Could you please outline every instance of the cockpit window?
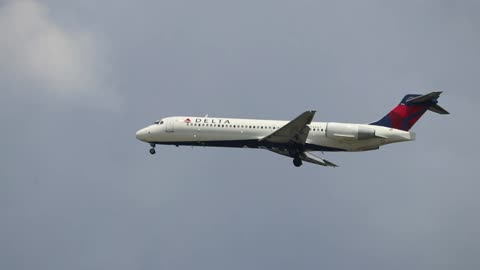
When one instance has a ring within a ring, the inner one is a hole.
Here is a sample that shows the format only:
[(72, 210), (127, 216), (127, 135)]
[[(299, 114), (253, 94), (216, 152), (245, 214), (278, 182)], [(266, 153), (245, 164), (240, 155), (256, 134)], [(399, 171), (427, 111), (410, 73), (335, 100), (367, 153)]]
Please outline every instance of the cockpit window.
[(159, 125), (160, 125), (164, 123), (164, 121), (157, 120), (153, 123)]

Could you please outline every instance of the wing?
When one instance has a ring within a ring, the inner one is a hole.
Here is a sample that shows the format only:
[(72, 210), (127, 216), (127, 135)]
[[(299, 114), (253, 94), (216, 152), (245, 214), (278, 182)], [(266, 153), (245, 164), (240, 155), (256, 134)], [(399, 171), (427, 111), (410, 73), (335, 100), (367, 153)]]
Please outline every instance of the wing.
[(310, 130), (308, 126), (311, 122), (314, 116), (315, 111), (306, 111), (293, 120), (288, 123), (279, 129), (267, 136), (261, 139), (260, 141), (265, 141), (275, 143), (292, 143), (297, 144), (304, 145)]
[(316, 156), (308, 152), (302, 152), (299, 156), (301, 160), (312, 163), (324, 166), (338, 167), (339, 166), (329, 161)]
[(301, 152), (297, 154), (292, 154), (287, 150), (272, 148), (268, 148), (266, 149), (275, 153), (289, 157), (295, 158), (296, 156), (302, 160), (306, 162), (324, 166), (337, 167), (339, 166), (325, 159), (316, 156), (309, 152)]
[(309, 125), (314, 117), (315, 111), (306, 111), (293, 120), (274, 132), (259, 141), (263, 141), (278, 144), (287, 144), (291, 147), (281, 148), (267, 148), (268, 150), (286, 156), (294, 158), (298, 158), (304, 161), (324, 166), (338, 167), (337, 165), (329, 161), (316, 156), (308, 152), (305, 152), (303, 146), (304, 146), (310, 130)]

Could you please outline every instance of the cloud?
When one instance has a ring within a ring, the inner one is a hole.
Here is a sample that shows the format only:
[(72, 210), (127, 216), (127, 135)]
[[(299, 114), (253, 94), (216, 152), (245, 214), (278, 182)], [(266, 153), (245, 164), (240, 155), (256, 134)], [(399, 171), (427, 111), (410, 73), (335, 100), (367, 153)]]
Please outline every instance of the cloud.
[(54, 21), (49, 15), (47, 8), (36, 1), (27, 0), (25, 1), (9, 1), (5, 4), (0, 6), (0, 36), (2, 40), (0, 44), (0, 68), (3, 83), (8, 80), (8, 89), (16, 93), (24, 93), (46, 95), (62, 102), (80, 100), (81, 105), (87, 103), (92, 105), (106, 107), (118, 107), (120, 99), (107, 79), (107, 64), (99, 37), (92, 32), (86, 31), (74, 31), (67, 29)]

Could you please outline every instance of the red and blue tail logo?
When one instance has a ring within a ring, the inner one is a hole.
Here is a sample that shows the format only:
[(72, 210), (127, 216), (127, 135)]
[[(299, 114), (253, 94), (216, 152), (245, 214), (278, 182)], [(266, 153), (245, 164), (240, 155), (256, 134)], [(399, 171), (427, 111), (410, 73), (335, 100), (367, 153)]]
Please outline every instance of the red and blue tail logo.
[(417, 122), (426, 111), (429, 110), (442, 114), (448, 114), (448, 112), (442, 108), (437, 104), (437, 100), (441, 92), (433, 92), (426, 95), (420, 95), (410, 94), (405, 96), (402, 100), (398, 106), (397, 106), (380, 120), (370, 124), (375, 125), (388, 127), (402, 130), (406, 131), (410, 130), (413, 125)]

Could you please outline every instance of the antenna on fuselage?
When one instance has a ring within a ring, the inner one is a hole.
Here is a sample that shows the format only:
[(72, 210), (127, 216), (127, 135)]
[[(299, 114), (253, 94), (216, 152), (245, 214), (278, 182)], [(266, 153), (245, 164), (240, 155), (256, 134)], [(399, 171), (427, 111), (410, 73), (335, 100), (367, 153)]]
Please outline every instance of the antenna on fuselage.
[(206, 114), (204, 118), (207, 118), (208, 116), (208, 114)]

